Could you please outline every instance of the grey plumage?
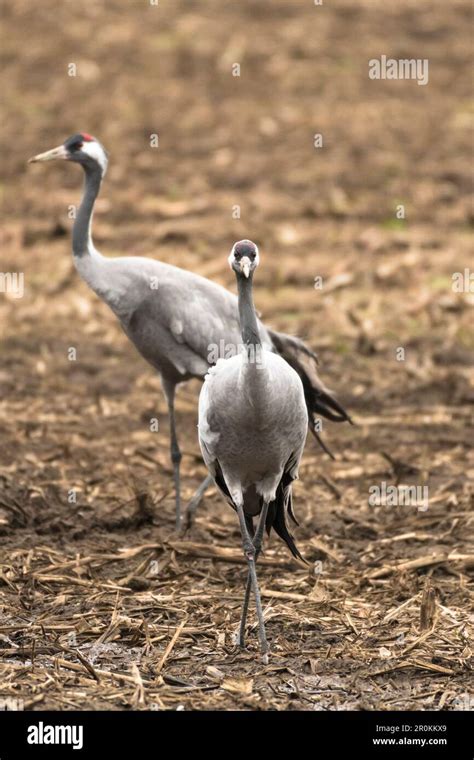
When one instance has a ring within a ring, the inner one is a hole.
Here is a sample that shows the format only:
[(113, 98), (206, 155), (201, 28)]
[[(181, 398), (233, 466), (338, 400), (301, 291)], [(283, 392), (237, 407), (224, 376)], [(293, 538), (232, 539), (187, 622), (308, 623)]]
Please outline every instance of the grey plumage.
[[(259, 334), (260, 329), (254, 312), (252, 296), (252, 274), (258, 263), (258, 249), (249, 241), (241, 241), (233, 247), (230, 258), (231, 265), (236, 273), (239, 292), (239, 308), (243, 349), (237, 356), (220, 361), (210, 369), (201, 391), (199, 403), (199, 440), (204, 460), (218, 488), (239, 516), (244, 552), (248, 562), (249, 574), (238, 641), (243, 645), (246, 618), (251, 586), (255, 594), (261, 647), (264, 655), (268, 651), (255, 568), (265, 525), (269, 531), (273, 526), (296, 557), (301, 557), (287, 528), (286, 515), (293, 516), (291, 504), (291, 483), (297, 476), (308, 427), (308, 415), (302, 382), (298, 374), (282, 357), (261, 345)], [(258, 517), (257, 530), (253, 530), (253, 520)]]
[[(107, 155), (100, 143), (89, 135), (78, 133), (57, 148), (34, 157), (31, 161), (45, 161), (60, 158), (80, 163), (85, 173), (84, 195), (74, 225), (72, 238), (74, 263), (80, 275), (95, 292), (114, 312), (126, 334), (141, 354), (160, 374), (169, 409), (171, 450), (176, 496), (176, 524), (180, 526), (180, 453), (175, 424), (174, 401), (177, 384), (192, 378), (203, 378), (215, 358), (216, 350), (222, 355), (222, 345), (238, 346), (240, 338), (237, 298), (222, 287), (200, 276), (168, 264), (144, 257), (105, 258), (95, 249), (91, 234), (92, 212), (107, 166)], [(310, 415), (320, 414), (338, 421), (350, 419), (322, 383), (317, 375), (315, 355), (298, 339), (268, 330), (258, 321), (261, 343), (271, 351), (278, 351), (295, 369), (302, 379)], [(210, 480), (206, 479), (189, 505), (188, 516), (192, 515), (202, 494)]]

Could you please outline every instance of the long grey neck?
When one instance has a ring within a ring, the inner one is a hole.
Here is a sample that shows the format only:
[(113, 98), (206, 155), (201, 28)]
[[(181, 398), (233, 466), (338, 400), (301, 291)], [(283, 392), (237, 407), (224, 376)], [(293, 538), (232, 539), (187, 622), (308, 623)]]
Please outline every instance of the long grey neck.
[(72, 242), (73, 255), (80, 258), (84, 256), (90, 255), (93, 248), (91, 233), (91, 224), (94, 204), (99, 192), (102, 178), (102, 171), (97, 165), (92, 168), (84, 167), (85, 176), (84, 189), (82, 201), (73, 227)]
[(261, 346), (261, 343), (253, 299), (252, 274), (247, 278), (240, 274), (237, 274), (239, 316), (242, 340), (244, 344), (247, 348), (247, 352), (250, 353), (249, 349), (254, 348), (253, 355), (255, 355), (255, 348)]

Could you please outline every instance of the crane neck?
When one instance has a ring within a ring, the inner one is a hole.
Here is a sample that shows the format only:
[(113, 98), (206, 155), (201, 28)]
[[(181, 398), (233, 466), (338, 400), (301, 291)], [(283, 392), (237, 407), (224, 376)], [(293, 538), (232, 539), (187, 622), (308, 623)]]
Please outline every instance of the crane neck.
[(90, 255), (94, 249), (92, 241), (91, 228), (94, 204), (100, 190), (101, 182), (103, 173), (100, 167), (96, 165), (92, 167), (84, 166), (85, 179), (82, 199), (73, 228), (72, 241), (72, 247), (74, 256), (80, 258)]
[(247, 353), (254, 356), (258, 356), (258, 347), (261, 347), (261, 343), (254, 303), (253, 298), (253, 273), (250, 273), (249, 278), (245, 278), (242, 274), (236, 272), (238, 291), (238, 305), (242, 340), (247, 349)]

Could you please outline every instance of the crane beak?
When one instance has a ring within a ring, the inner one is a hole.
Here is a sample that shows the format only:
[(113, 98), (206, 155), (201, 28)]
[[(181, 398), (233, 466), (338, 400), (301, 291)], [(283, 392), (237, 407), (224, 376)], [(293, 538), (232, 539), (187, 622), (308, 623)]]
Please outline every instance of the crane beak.
[(248, 278), (250, 273), (250, 269), (251, 263), (249, 258), (247, 257), (243, 257), (240, 262), (240, 265), (241, 271), (247, 279)]
[(43, 162), (58, 159), (66, 159), (70, 156), (63, 144), (57, 147), (43, 153), (41, 153), (29, 159), (28, 163), (39, 162)]

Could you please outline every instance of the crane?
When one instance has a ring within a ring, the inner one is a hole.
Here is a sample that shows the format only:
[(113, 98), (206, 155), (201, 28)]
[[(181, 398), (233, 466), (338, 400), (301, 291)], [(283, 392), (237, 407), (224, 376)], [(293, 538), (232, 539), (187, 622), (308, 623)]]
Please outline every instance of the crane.
[[(173, 265), (145, 257), (129, 256), (110, 258), (102, 256), (94, 246), (91, 230), (93, 210), (108, 163), (107, 153), (99, 141), (88, 133), (78, 132), (59, 146), (30, 158), (29, 163), (64, 160), (79, 164), (83, 168), (85, 178), (82, 198), (72, 230), (72, 250), (75, 267), (85, 282), (113, 311), (125, 333), (138, 351), (159, 374), (167, 402), (170, 428), (170, 454), (172, 463), (175, 493), (176, 528), (181, 529), (180, 450), (175, 421), (175, 394), (178, 385), (192, 378), (204, 379), (210, 365), (215, 362), (214, 347), (224, 345), (238, 345), (240, 338), (237, 298), (223, 287), (203, 277)], [(313, 433), (325, 450), (329, 452), (315, 427), (319, 415), (336, 422), (351, 421), (348, 414), (321, 381), (317, 373), (317, 357), (300, 339), (267, 329), (259, 322), (259, 329), (262, 345), (282, 355), (301, 377)], [(207, 475), (186, 508), (187, 526), (191, 523), (198, 503), (212, 479)]]
[[(217, 487), (238, 515), (244, 555), (248, 565), (248, 575), (238, 639), (239, 646), (244, 646), (245, 628), (251, 588), (254, 592), (261, 652), (267, 662), (268, 647), (255, 564), (262, 545), (264, 527), (270, 532), (272, 527), (285, 542), (294, 556), (303, 559), (287, 527), (286, 515), (293, 517), (291, 488), (292, 481), (298, 477), (298, 467), (304, 448), (308, 426), (308, 414), (302, 382), (297, 372), (279, 355), (270, 351), (262, 344), (253, 301), (253, 274), (259, 263), (258, 247), (248, 239), (234, 243), (228, 262), (236, 275), (242, 344), (239, 354), (227, 359), (221, 359), (209, 371), (201, 390), (199, 402), (199, 441), (205, 463)], [(252, 522), (257, 517), (256, 531)]]

